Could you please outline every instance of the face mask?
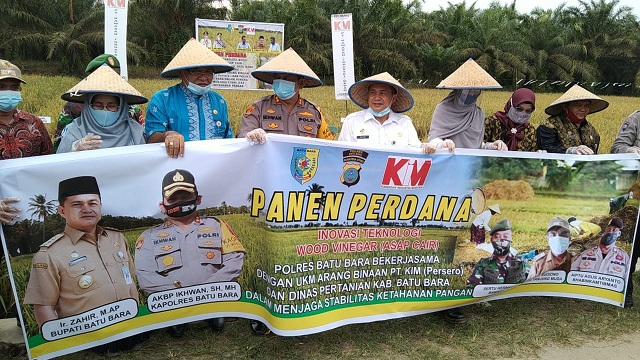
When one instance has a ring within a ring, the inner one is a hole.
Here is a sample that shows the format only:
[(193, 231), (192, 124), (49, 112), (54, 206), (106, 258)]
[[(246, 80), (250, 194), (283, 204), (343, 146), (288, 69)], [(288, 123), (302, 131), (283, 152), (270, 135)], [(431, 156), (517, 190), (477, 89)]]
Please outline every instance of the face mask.
[(457, 99), (459, 105), (464, 106), (466, 106), (474, 104), (478, 98), (480, 94), (481, 93), (479, 93), (475, 95), (470, 94), (470, 90), (461, 90), (460, 94)]
[(372, 108), (369, 107), (367, 110), (375, 117), (382, 117), (390, 113), (391, 110), (390, 107), (388, 107), (383, 110), (379, 112), (375, 112)]
[(203, 87), (193, 83), (189, 82), (187, 88), (190, 91), (194, 94), (200, 96), (204, 95), (210, 91), (210, 85)]
[(13, 111), (22, 100), (21, 93), (20, 91), (14, 91), (11, 90), (7, 91), (0, 91), (0, 111), (7, 112)]
[(522, 124), (526, 122), (530, 119), (532, 113), (528, 113), (524, 111), (519, 111), (514, 107), (512, 106), (509, 110), (507, 114), (507, 115), (514, 123), (518, 124)]
[(551, 236), (547, 238), (550, 249), (551, 252), (555, 255), (560, 255), (566, 252), (569, 246), (570, 241), (569, 238), (565, 237), (557, 236)]
[(603, 234), (600, 240), (600, 244), (607, 247), (613, 245), (619, 236), (619, 232), (615, 232), (606, 234)]
[(196, 198), (192, 200), (179, 202), (171, 205), (163, 204), (166, 210), (166, 214), (170, 217), (179, 218), (193, 213), (196, 209), (197, 195)]
[(296, 93), (295, 88), (295, 82), (279, 79), (273, 80), (273, 89), (275, 93), (279, 98), (283, 100), (287, 100), (293, 97)]
[(494, 249), (494, 254), (498, 256), (504, 256), (508, 254), (509, 254), (511, 241), (492, 241), (492, 245)]
[(107, 127), (113, 125), (117, 120), (119, 116), (119, 111), (114, 112), (106, 110), (96, 110), (91, 107), (89, 107), (90, 112), (92, 116), (95, 120), (100, 126)]

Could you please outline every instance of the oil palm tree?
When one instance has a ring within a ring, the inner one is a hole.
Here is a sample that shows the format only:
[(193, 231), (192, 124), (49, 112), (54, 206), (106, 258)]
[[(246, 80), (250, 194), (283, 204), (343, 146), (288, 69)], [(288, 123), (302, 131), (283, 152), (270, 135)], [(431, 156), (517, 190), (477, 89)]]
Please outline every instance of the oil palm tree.
[(46, 239), (45, 226), (47, 216), (54, 214), (56, 210), (55, 200), (47, 200), (45, 195), (39, 194), (29, 199), (29, 209), (31, 213), (32, 217), (34, 216), (42, 220), (43, 243)]

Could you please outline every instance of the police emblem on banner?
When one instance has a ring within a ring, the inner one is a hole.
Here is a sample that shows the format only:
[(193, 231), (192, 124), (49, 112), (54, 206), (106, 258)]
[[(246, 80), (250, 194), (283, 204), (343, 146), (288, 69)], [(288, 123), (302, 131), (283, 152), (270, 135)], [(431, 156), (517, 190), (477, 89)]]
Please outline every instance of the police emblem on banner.
[(318, 164), (319, 149), (313, 149), (298, 147), (294, 147), (290, 168), (292, 177), (301, 184), (303, 184), (312, 179), (316, 173)]
[(343, 171), (340, 180), (343, 184), (349, 187), (355, 185), (359, 182), (360, 178), (360, 171), (365, 161), (368, 156), (368, 153), (362, 150), (351, 149), (343, 151), (343, 163), (344, 161)]

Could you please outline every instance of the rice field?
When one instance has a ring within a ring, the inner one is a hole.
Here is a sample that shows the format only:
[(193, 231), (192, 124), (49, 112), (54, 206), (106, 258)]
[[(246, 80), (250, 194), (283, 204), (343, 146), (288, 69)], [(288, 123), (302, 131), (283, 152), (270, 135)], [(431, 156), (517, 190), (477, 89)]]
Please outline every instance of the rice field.
[[(62, 76), (24, 75), (27, 85), (23, 85), (23, 101), (20, 108), (39, 116), (50, 116), (53, 122), (49, 126), (50, 134), (55, 129), (57, 118), (64, 103), (60, 96), (76, 84), (80, 79)], [(587, 117), (601, 135), (601, 152), (608, 152), (623, 119), (640, 107), (636, 97), (603, 96), (610, 104), (609, 108)], [(353, 102), (335, 99), (333, 87), (324, 86), (316, 88), (304, 89), (300, 92), (303, 97), (317, 104), (322, 110), (329, 125), (340, 127), (341, 121), (347, 114), (360, 110)], [(448, 90), (417, 88), (409, 89), (415, 101), (414, 107), (405, 114), (412, 118), (421, 139), (426, 140), (433, 112), (438, 102), (448, 94)], [(241, 117), (246, 107), (261, 97), (272, 93), (268, 91), (250, 90), (218, 90), (228, 102), (230, 121), (235, 134), (239, 130)], [(491, 91), (484, 91), (480, 98), (479, 103), (487, 115), (503, 108), (512, 93), (508, 91)], [(145, 96), (149, 98), (158, 90), (176, 84), (177, 80), (159, 79), (130, 79), (130, 83)], [(536, 99), (536, 111), (532, 114), (531, 123), (537, 126), (546, 116), (544, 109), (562, 94), (558, 93), (538, 93)]]

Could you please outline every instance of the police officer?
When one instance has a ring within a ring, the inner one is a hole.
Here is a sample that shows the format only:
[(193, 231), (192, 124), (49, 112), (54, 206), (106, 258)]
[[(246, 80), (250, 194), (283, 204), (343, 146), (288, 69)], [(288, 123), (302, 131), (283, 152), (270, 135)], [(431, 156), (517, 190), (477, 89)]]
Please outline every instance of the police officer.
[[(188, 170), (176, 169), (166, 174), (162, 182), (162, 201), (159, 205), (161, 211), (167, 215), (166, 221), (162, 224), (144, 231), (136, 241), (135, 260), (139, 285), (141, 289), (148, 293), (213, 282), (234, 281), (239, 277), (242, 268), (245, 250), (237, 236), (226, 222), (213, 217), (202, 217), (196, 214), (196, 210), (202, 199), (197, 190), (194, 177)], [(221, 331), (224, 325), (224, 318), (209, 319), (210, 328)], [(170, 330), (171, 336), (178, 337), (184, 333), (185, 325), (171, 326)]]
[(591, 247), (581, 253), (572, 263), (571, 270), (587, 271), (616, 276), (623, 278), (625, 277), (629, 261), (629, 255), (623, 250), (615, 245), (616, 241), (621, 234), (621, 230), (623, 227), (623, 221), (618, 217), (613, 217), (606, 226), (598, 244)]
[(490, 232), (491, 238), (491, 243), (494, 249), (492, 256), (487, 258), (482, 258), (475, 266), (471, 274), (467, 280), (467, 285), (472, 286), (483, 284), (512, 284), (524, 282), (527, 277), (529, 267), (527, 263), (518, 256), (514, 256), (510, 252), (512, 237), (511, 225), (508, 219), (503, 219), (497, 223), (492, 227)]
[[(76, 315), (112, 302), (129, 298), (139, 301), (138, 292), (133, 279), (135, 269), (123, 234), (97, 225), (101, 217), (101, 200), (99, 188), (95, 178), (91, 176), (81, 176), (64, 180), (59, 183), (58, 199), (59, 203), (58, 212), (66, 221), (64, 232), (43, 243), (32, 259), (32, 269), (25, 296), (24, 303), (33, 305), (36, 320), (39, 326), (50, 320)], [(103, 351), (112, 353), (132, 347), (139, 339), (130, 339), (115, 341), (111, 347), (101, 347)]]
[(264, 143), (266, 139), (266, 132), (270, 133), (301, 136), (325, 139), (333, 139), (333, 135), (329, 128), (324, 116), (317, 105), (301, 97), (299, 91), (305, 87), (314, 87), (321, 86), (322, 82), (303, 60), (293, 49), (289, 48), (285, 51), (251, 73), (253, 77), (266, 83), (272, 84), (275, 94), (262, 98), (247, 107), (242, 118), (240, 131), (236, 137), (245, 137), (255, 143)]
[(549, 245), (549, 251), (546, 255), (544, 252), (537, 255), (533, 260), (533, 264), (528, 276), (531, 279), (548, 271), (555, 270), (563, 270), (569, 273), (571, 266), (571, 254), (567, 251), (571, 240), (571, 235), (569, 222), (559, 217), (553, 217), (548, 225), (546, 238)]

